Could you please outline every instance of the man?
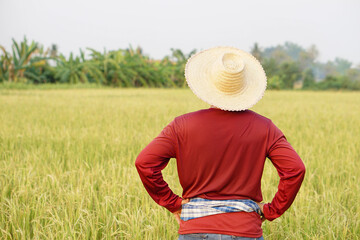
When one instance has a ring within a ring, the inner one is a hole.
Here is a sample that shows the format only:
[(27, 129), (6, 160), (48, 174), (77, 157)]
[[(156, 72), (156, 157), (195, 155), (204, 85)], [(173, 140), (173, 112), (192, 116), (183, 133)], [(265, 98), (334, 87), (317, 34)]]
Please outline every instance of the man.
[[(270, 120), (248, 109), (261, 99), (266, 88), (266, 75), (261, 65), (251, 54), (232, 47), (216, 47), (197, 53), (188, 60), (185, 71), (185, 77), (190, 88), (199, 98), (211, 105), (210, 109), (204, 109), (177, 117), (140, 153), (135, 163), (143, 184), (150, 195), (157, 203), (172, 212), (179, 224), (179, 239), (263, 239), (261, 225), (265, 219), (272, 221), (283, 214), (292, 204), (304, 178), (305, 170), (303, 162), (282, 133)], [(261, 181), (265, 158), (270, 159), (278, 171), (280, 178), (278, 190), (271, 203), (262, 204)], [(173, 193), (162, 177), (161, 170), (166, 167), (170, 158), (176, 158), (180, 183), (183, 188), (182, 198)]]

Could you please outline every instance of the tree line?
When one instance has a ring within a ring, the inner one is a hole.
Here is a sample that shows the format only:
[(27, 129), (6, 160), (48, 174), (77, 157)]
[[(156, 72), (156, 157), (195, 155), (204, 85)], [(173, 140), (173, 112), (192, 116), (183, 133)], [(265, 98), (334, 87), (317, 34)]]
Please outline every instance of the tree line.
[[(35, 41), (30, 42), (25, 38), (19, 43), (13, 39), (10, 53), (1, 45), (0, 62), (0, 82), (15, 82), (36, 84), (49, 83), (67, 83), (71, 84), (84, 83), (95, 83), (117, 87), (185, 87), (184, 68), (187, 60), (196, 50), (186, 54), (179, 49), (171, 49), (171, 53), (161, 59), (154, 59), (145, 54), (140, 47), (114, 50), (101, 52), (91, 48), (84, 50), (80, 49), (79, 56), (72, 53), (67, 57), (58, 52), (57, 46), (53, 45), (47, 49)], [(342, 58), (337, 58), (333, 61), (322, 63), (317, 60), (319, 52), (314, 45), (306, 49), (294, 43), (286, 42), (285, 44), (272, 47), (261, 48), (256, 42), (250, 52), (262, 63), (268, 78), (268, 89), (291, 89), (295, 88), (324, 90), (329, 89), (339, 89), (360, 90), (360, 67), (352, 67), (352, 63)]]
[(330, 61), (323, 63), (317, 60), (319, 52), (314, 44), (307, 49), (306, 49), (294, 43), (289, 42), (285, 42), (285, 44), (272, 47), (268, 47), (263, 49), (259, 47), (259, 45), (255, 43), (250, 52), (262, 63), (268, 78), (268, 88), (273, 89), (289, 89), (296, 88), (320, 90), (333, 89), (339, 89), (360, 90), (360, 65), (356, 67), (349, 61), (345, 59), (336, 57), (334, 61)]

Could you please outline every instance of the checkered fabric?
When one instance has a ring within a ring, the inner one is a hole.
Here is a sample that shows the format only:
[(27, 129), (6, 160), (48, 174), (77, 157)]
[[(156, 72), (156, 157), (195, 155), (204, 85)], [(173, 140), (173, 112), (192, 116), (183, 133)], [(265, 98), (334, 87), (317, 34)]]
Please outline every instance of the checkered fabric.
[(223, 213), (238, 212), (242, 211), (247, 212), (256, 212), (261, 216), (261, 211), (258, 205), (253, 201), (249, 199), (242, 199), (220, 200), (212, 200), (200, 198), (193, 198), (186, 204), (182, 205), (181, 216), (181, 220), (185, 221), (201, 217)]

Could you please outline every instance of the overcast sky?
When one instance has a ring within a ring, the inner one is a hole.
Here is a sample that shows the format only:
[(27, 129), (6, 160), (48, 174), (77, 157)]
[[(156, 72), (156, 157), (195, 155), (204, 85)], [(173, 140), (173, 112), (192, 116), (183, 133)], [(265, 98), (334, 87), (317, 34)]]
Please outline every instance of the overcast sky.
[(37, 41), (48, 47), (53, 43), (57, 44), (61, 53), (67, 54), (72, 51), (78, 54), (79, 48), (91, 47), (101, 51), (104, 47), (109, 50), (140, 45), (146, 53), (155, 58), (160, 58), (170, 53), (170, 48), (179, 48), (188, 53), (195, 48), (199, 50), (219, 45), (234, 46), (249, 51), (254, 42), (258, 42), (261, 47), (273, 46), (288, 41), (294, 42), (306, 48), (313, 44), (317, 45), (320, 52), (319, 60), (323, 61), (332, 60), (338, 56), (360, 65), (360, 0), (246, 0), (131, 0), (125, 1), (113, 0), (0, 0), (0, 45), (4, 45), (10, 51), (11, 39), (21, 40), (25, 34), (28, 39)]

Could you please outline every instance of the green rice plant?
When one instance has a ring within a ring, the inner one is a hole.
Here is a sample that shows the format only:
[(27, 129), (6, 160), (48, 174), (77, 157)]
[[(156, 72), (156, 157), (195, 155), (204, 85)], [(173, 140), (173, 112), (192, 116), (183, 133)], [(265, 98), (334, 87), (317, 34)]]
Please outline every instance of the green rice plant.
[[(17, 90), (2, 88), (0, 92), (0, 239), (176, 239), (178, 226), (171, 213), (155, 204), (144, 189), (134, 166), (136, 156), (175, 116), (208, 107), (187, 89), (40, 89)], [(360, 198), (359, 172), (360, 162), (360, 94), (355, 92), (325, 92), (267, 91), (264, 97), (252, 110), (272, 119), (283, 132), (302, 158), (307, 168), (305, 179), (295, 202), (283, 216), (271, 222), (265, 221), (263, 225), (265, 239), (360, 239), (360, 208), (358, 202)], [(278, 179), (277, 173), (270, 161), (266, 161), (262, 184), (264, 201), (270, 201), (277, 189)], [(174, 191), (181, 196), (181, 187), (178, 181), (175, 160), (171, 160), (167, 168), (163, 171), (164, 177)]]

